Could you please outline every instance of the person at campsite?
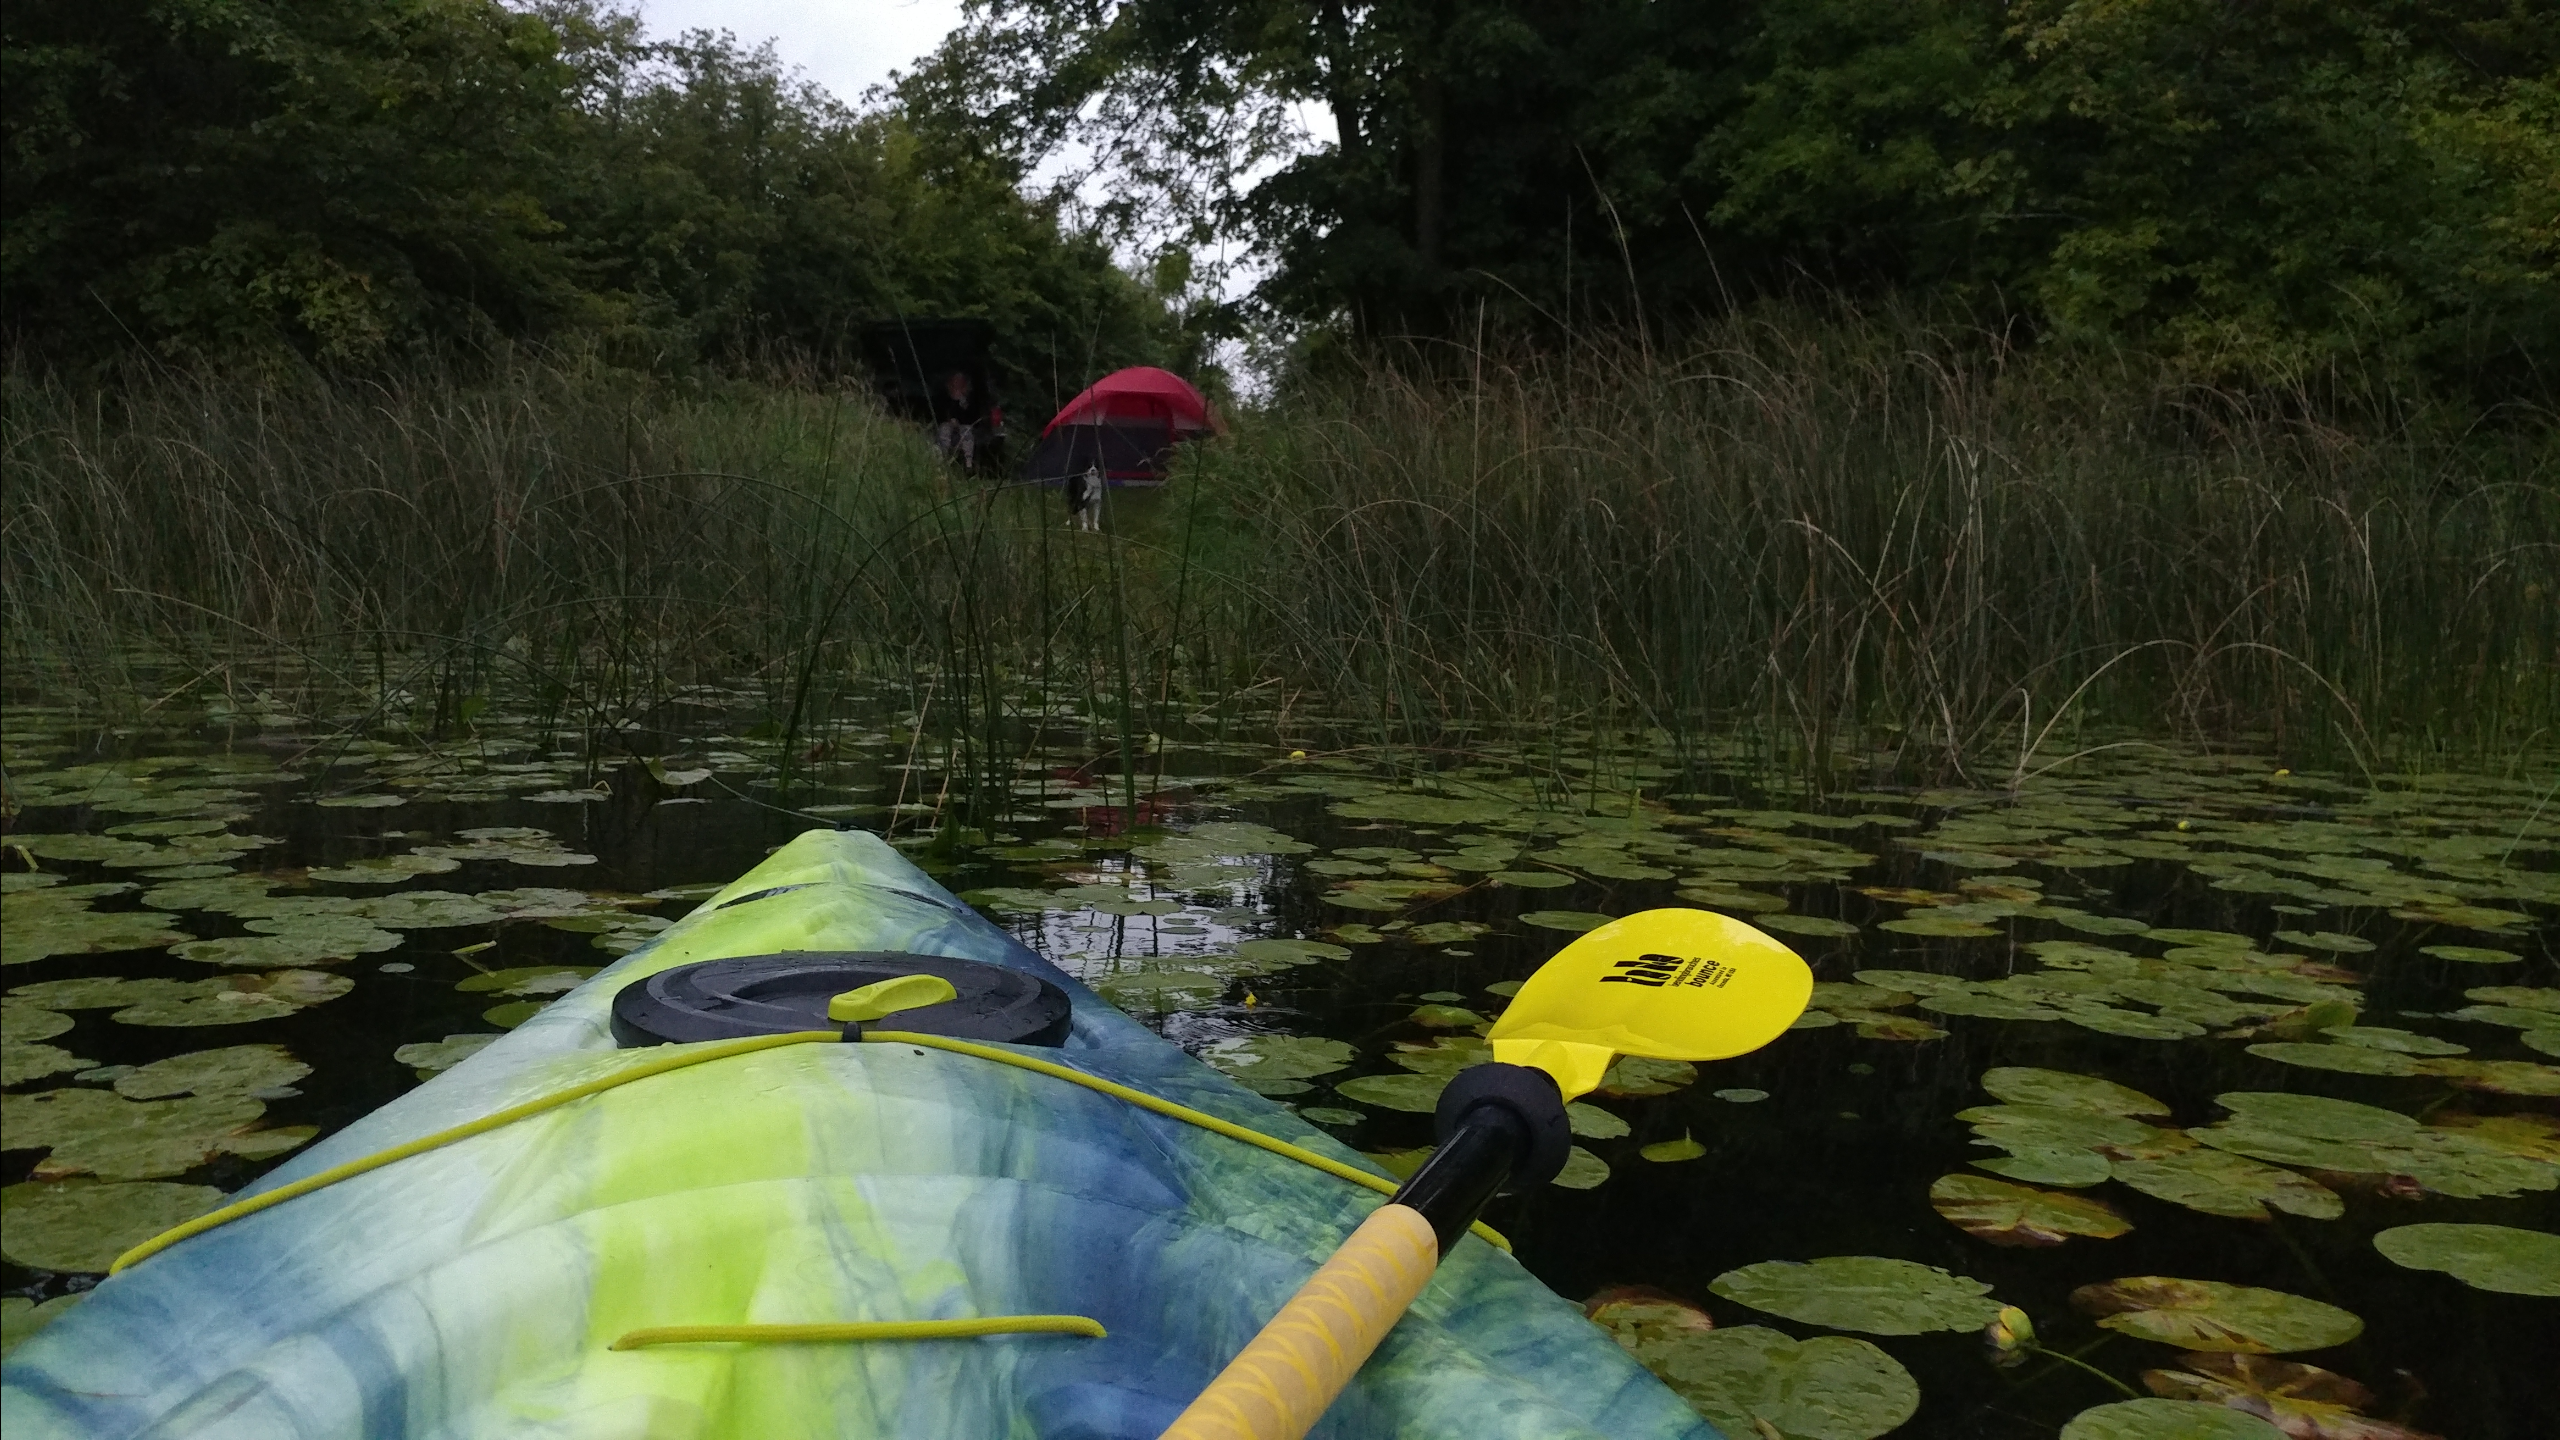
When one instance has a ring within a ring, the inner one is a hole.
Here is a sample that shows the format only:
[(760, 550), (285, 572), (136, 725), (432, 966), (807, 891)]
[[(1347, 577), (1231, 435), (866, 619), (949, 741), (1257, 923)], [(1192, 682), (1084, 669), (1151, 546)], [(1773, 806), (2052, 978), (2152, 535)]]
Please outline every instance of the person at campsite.
[(986, 416), (986, 407), (966, 371), (954, 370), (948, 375), (941, 394), (935, 401), (936, 420), (935, 443), (946, 456), (957, 458), (964, 467), (974, 468), (977, 427)]

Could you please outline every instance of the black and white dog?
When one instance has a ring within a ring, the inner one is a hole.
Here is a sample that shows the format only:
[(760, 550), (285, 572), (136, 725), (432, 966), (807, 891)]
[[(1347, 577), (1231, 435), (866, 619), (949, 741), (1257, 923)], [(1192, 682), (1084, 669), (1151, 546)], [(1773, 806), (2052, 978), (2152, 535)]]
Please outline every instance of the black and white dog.
[(1098, 466), (1069, 476), (1065, 482), (1065, 492), (1071, 528), (1088, 531), (1099, 531), (1099, 511), (1104, 479)]

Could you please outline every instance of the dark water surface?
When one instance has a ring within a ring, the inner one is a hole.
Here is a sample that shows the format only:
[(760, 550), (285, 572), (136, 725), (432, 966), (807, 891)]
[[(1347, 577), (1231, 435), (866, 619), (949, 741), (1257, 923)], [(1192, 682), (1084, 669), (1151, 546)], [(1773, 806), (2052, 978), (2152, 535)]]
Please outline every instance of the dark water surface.
[[(1718, 1276), (1763, 1261), (1877, 1255), (1944, 1268), (2030, 1315), (2044, 1343), (2143, 1395), (2180, 1347), (2100, 1327), (2076, 1288), (2147, 1275), (2259, 1287), (2352, 1311), (2361, 1334), (2283, 1357), (2361, 1382), (2360, 1410), (2280, 1410), (2296, 1436), (2533, 1436), (2560, 1412), (2560, 1303), (2386, 1260), (2373, 1237), (2420, 1222), (2560, 1231), (2560, 991), (2560, 826), (2549, 767), (2382, 785), (2284, 773), (2257, 756), (2139, 747), (2090, 756), (2019, 785), (1791, 796), (1742, 756), (1684, 772), (1642, 735), (1495, 742), (1426, 756), (1337, 748), (1321, 723), (1228, 717), (1123, 757), (1073, 716), (1055, 716), (1005, 768), (1010, 814), (964, 816), (969, 781), (891, 705), (815, 750), (755, 737), (753, 696), (706, 692), (629, 754), (596, 761), (525, 718), (485, 717), (473, 738), (358, 737), (254, 699), (118, 732), (33, 703), (7, 712), (7, 905), (9, 1304), (13, 1333), (91, 1283), (120, 1202), (155, 1184), (235, 1189), (298, 1143), (292, 1133), (221, 1150), (224, 1137), (346, 1125), (469, 1048), (449, 1038), (497, 1033), (813, 823), (887, 829), (948, 886), (1185, 1047), (1380, 1156), (1427, 1146), (1429, 1082), (1471, 1059), (1502, 993), (1599, 917), (1685, 903), (1753, 919), (1807, 958), (1823, 986), (1805, 1023), (1761, 1052), (1597, 1094), (1567, 1184), (1499, 1202), (1489, 1216), (1535, 1273), (1568, 1298), (1645, 1285), (1736, 1326), (1877, 1346), (1920, 1392), (1900, 1436), (2049, 1436), (2080, 1411), (2124, 1397), (2095, 1374), (2040, 1355), (1995, 1368), (1973, 1320), (1917, 1334), (1795, 1320), (1719, 1294)], [(144, 1155), (74, 1131), (140, 1113), (33, 1098), (78, 1089), (134, 1106), (199, 1104), (133, 1081), (131, 1066), (246, 1045), (281, 1047), (308, 1075), (240, 1082), (197, 1132), (168, 1110), (169, 1143)], [(1932, 1186), (2018, 1156), (2006, 1179), (2102, 1218), (2048, 1245), (1969, 1233), (1933, 1208)], [(2101, 1077), (2159, 1102), (2143, 1140), (2100, 1153), (2110, 1121), (1994, 1106), (1983, 1076), (2007, 1066)], [(2246, 1134), (2223, 1125), (2232, 1093), (2329, 1096), (2423, 1122), (2433, 1159), (2401, 1161), (2286, 1112)], [(2227, 1184), (2194, 1207), (2128, 1185), (2129, 1164), (2224, 1143), (2261, 1155), (2239, 1186), (2286, 1184), (2298, 1211), (2239, 1218)], [(107, 979), (251, 985), (246, 1022), (173, 1024), (125, 990), (60, 985)], [(82, 1186), (92, 1234), (37, 1215), (62, 1185)], [(129, 943), (143, 910), (167, 915), (183, 942)], [(441, 910), (375, 903), (422, 891), (454, 896)], [(1849, 1405), (1822, 1434), (1876, 1434)], [(1678, 1379), (1678, 1347), (1640, 1351)]]

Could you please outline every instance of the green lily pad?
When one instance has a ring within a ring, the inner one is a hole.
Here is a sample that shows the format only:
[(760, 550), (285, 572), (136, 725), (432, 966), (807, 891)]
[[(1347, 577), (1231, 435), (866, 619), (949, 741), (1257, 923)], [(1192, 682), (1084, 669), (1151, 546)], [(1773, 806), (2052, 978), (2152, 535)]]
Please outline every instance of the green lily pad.
[(2234, 1412), (2269, 1418), (2281, 1432), (2311, 1440), (2433, 1440), (2420, 1432), (2359, 1413), (2375, 1404), (2375, 1395), (2357, 1382), (2318, 1367), (2258, 1355), (2198, 1353), (2180, 1355), (2177, 1370), (2147, 1369), (2142, 1377), (2147, 1388), (2166, 1399), (2200, 1402)]
[(1612, 1062), (1597, 1092), (1620, 1099), (1665, 1094), (1695, 1083), (1697, 1076), (1696, 1068), (1687, 1062), (1623, 1056)]
[(1881, 991), (1926, 994), (1967, 989), (1970, 983), (1960, 978), (1927, 972), (1885, 969), (1862, 969), (1853, 974), (1858, 983)]
[(2013, 1104), (2087, 1110), (2122, 1116), (2166, 1116), (2170, 1107), (2139, 1091), (2093, 1076), (2028, 1067), (1998, 1067), (1985, 1072), (1981, 1080), (1982, 1088), (1999, 1099)]
[(1900, 1042), (1922, 1042), (1946, 1038), (1947, 1031), (1918, 1018), (1877, 1012), (1856, 1012), (1839, 1019), (1855, 1021), (1859, 1037)]
[(2155, 1015), (2098, 1005), (2075, 1005), (2063, 1010), (2061, 1018), (2072, 1024), (2101, 1033), (2136, 1039), (2173, 1040), (2191, 1038), (2206, 1033), (2202, 1025), (2172, 1016)]
[[(234, 968), (270, 969), (326, 963), (394, 949), (402, 942), (399, 935), (362, 922), (340, 923), (342, 917), (316, 917), (316, 921), (296, 924), (286, 932), (193, 941), (171, 947), (179, 958)], [(252, 924), (274, 925), (274, 921), (257, 921)]]
[(1335, 1107), (1309, 1107), (1298, 1111), (1301, 1117), (1316, 1123), (1329, 1126), (1345, 1126), (1359, 1124), (1367, 1118), (1363, 1112)]
[[(226, 1151), (274, 1153), (271, 1138), (251, 1138), (246, 1129), (265, 1112), (262, 1103), (239, 1095), (221, 1094), (182, 1100), (135, 1102), (101, 1090), (73, 1087), (22, 1095), (0, 1096), (0, 1129), (6, 1130), (12, 1148), (43, 1148), (52, 1152), (35, 1169), (38, 1180), (88, 1173), (109, 1180), (140, 1180), (180, 1174)], [(297, 1144), (314, 1132), (302, 1126), (296, 1135), (268, 1132)]]
[(0, 1251), (9, 1261), (32, 1268), (63, 1273), (101, 1273), (124, 1251), (222, 1203), (223, 1192), (213, 1187), (151, 1182), (105, 1182), (77, 1179), (59, 1182), (27, 1182), (0, 1189)]
[(1642, 1363), (1723, 1432), (1737, 1436), (1779, 1435), (1791, 1440), (1873, 1440), (1907, 1421), (1918, 1408), (1921, 1389), (1906, 1369), (1868, 1341), (1842, 1336), (1824, 1336), (1800, 1342), (1767, 1327), (1747, 1326), (1706, 1330), (1631, 1348)]
[(113, 1082), (116, 1094), (136, 1101), (190, 1094), (209, 1097), (226, 1095), (253, 1096), (259, 1092), (283, 1088), (311, 1073), (311, 1067), (295, 1058), (281, 1045), (259, 1044), (227, 1047), (185, 1054), (142, 1065)]
[(1577, 1101), (1566, 1106), (1571, 1133), (1584, 1138), (1607, 1139), (1623, 1137), (1630, 1133), (1630, 1127), (1623, 1119), (1604, 1109)]
[[(2484, 986), (2465, 990), (2465, 999), (2498, 1007), (2541, 1012), (2560, 1017), (2560, 989), (2545, 987), (2503, 986)], [(2550, 1023), (2560, 1023), (2559, 1018)]]
[(2523, 1061), (2434, 1058), (2416, 1061), (2419, 1073), (2442, 1077), (2463, 1088), (2489, 1093), (2536, 1097), (2560, 1096), (2560, 1068)]
[(1448, 797), (1416, 793), (1397, 793), (1364, 796), (1336, 802), (1328, 807), (1329, 812), (1347, 819), (1382, 820), (1422, 826), (1452, 826), (1493, 824), (1516, 815), (1521, 807), (1514, 802)]
[(2145, 1276), (2079, 1287), (2071, 1294), (2071, 1304), (2103, 1327), (2195, 1351), (2276, 1354), (2320, 1350), (2348, 1342), (2363, 1332), (2363, 1321), (2344, 1309), (2283, 1292), (2211, 1281)]
[(2523, 958), (2515, 952), (2495, 948), (2449, 945), (2432, 945), (2420, 947), (2419, 953), (2452, 962), (2476, 964), (2501, 964), (2515, 962)]
[(309, 879), (347, 884), (374, 885), (398, 884), (422, 875), (449, 873), (459, 868), (460, 860), (420, 854), (401, 854), (353, 860), (339, 866), (313, 869), (308, 872)]
[(2334, 1219), (2343, 1214), (2343, 1202), (2332, 1190), (2294, 1172), (2218, 1149), (2198, 1148), (2154, 1159), (2120, 1160), (2112, 1162), (2113, 1177), (2138, 1191), (2203, 1213), (2258, 1221), (2269, 1218), (2267, 1206), (2315, 1219)]
[(1954, 1117), (1974, 1126), (1976, 1135), (2008, 1149), (2095, 1149), (2106, 1146), (2136, 1144), (2150, 1137), (2153, 1127), (2126, 1116), (2065, 1106), (2003, 1104), (1967, 1108)]
[(23, 987), (11, 994), (16, 1003), (0, 1004), (0, 1044), (15, 1046), (44, 1040), (68, 1031), (75, 1023), (71, 1017), (49, 1008), (35, 998), (34, 987)]
[(1973, 1236), (1995, 1244), (2038, 1247), (2060, 1245), (2071, 1237), (2112, 1238), (2129, 1232), (2134, 1227), (2102, 1202), (2078, 1196), (2041, 1190), (1960, 1172), (1941, 1176), (1930, 1189), (1930, 1204), (1940, 1215)]
[(1522, 923), (1541, 928), (1576, 933), (1584, 933), (1610, 923), (1615, 917), (1592, 912), (1541, 910), (1524, 913), (1518, 917)]
[(537, 867), (554, 868), (596, 864), (596, 856), (567, 850), (548, 831), (536, 828), (507, 826), (466, 829), (458, 832), (462, 845), (416, 847), (411, 853), (424, 858), (461, 861), (506, 862)]
[(1860, 934), (1860, 927), (1849, 922), (1817, 916), (1789, 914), (1768, 914), (1754, 922), (1764, 929), (1820, 937), (1846, 937)]
[(1490, 1043), (1474, 1035), (1443, 1035), (1426, 1044), (1399, 1043), (1387, 1057), (1406, 1070), (1447, 1079), (1467, 1068), (1492, 1059)]
[(1200, 1059), (1250, 1087), (1265, 1082), (1306, 1079), (1333, 1073), (1347, 1067), (1356, 1056), (1351, 1046), (1340, 1041), (1311, 1037), (1261, 1035), (1224, 1039), (1201, 1053)]
[(1533, 871), (1504, 870), (1493, 872), (1488, 878), (1495, 884), (1524, 889), (1542, 889), (1565, 888), (1577, 883), (1573, 876), (1553, 871)]
[(465, 993), (492, 993), (508, 997), (556, 996), (567, 993), (598, 972), (600, 967), (547, 965), (509, 968), (475, 974), (456, 983), (455, 990)]
[(1463, 942), (1489, 932), (1494, 927), (1480, 922), (1466, 921), (1441, 921), (1412, 926), (1401, 932), (1399, 938), (1408, 943), (1419, 945), (1443, 945)]
[(1711, 1092), (1714, 1098), (1733, 1104), (1752, 1104), (1767, 1100), (1770, 1096), (1768, 1091), (1751, 1088), (1726, 1088)]
[(1094, 979), (1091, 984), (1105, 998), (1117, 1004), (1146, 1000), (1178, 1004), (1182, 996), (1206, 997), (1222, 993), (1231, 981), (1225, 975), (1182, 969), (1163, 969), (1120, 972)]
[(2399, 1052), (2351, 1045), (2296, 1042), (2266, 1042), (2247, 1046), (2249, 1054), (2288, 1065), (2336, 1072), (2372, 1075), (2403, 1076), (2421, 1073), (2415, 1060)]
[(2398, 1141), (2419, 1130), (2418, 1121), (2394, 1111), (2328, 1097), (2280, 1092), (2242, 1092), (2217, 1094), (2215, 1102), (2250, 1124), (2298, 1136), (2339, 1141)]
[(1898, 933), (1931, 938), (1978, 938), (1995, 936), (2001, 933), (1997, 928), (1976, 921), (1919, 913), (1915, 913), (1894, 919), (1879, 922), (1879, 928)]
[(2520, 1043), (2540, 1053), (2560, 1057), (2560, 1026), (2521, 1031), (2518, 1036)]
[(2476, 1289), (2540, 1297), (2560, 1297), (2560, 1235), (2489, 1224), (2424, 1223), (2387, 1229), (2374, 1236), (2374, 1247), (2394, 1263), (2410, 1269), (2442, 1271)]
[(1710, 1283), (1711, 1292), (1738, 1303), (1802, 1323), (1882, 1335), (1979, 1330), (1999, 1309), (1998, 1302), (1988, 1299), (1989, 1284), (1906, 1260), (1866, 1256), (1840, 1256), (1804, 1262), (1767, 1261), (1726, 1272)]
[(486, 1023), (510, 1030), (522, 1024), (547, 1007), (550, 1002), (543, 1000), (519, 1000), (483, 1011), (480, 1018)]
[[(10, 1041), (0, 1044), (0, 1085), (12, 1086), (49, 1075), (92, 1068), (96, 1062), (76, 1056), (56, 1045)], [(31, 1007), (0, 1007), (0, 1014), (12, 1009), (31, 1009)]]
[(1341, 1082), (1334, 1087), (1338, 1093), (1356, 1102), (1405, 1112), (1429, 1114), (1435, 1109), (1440, 1092), (1448, 1082), (1448, 1075), (1405, 1073), (1364, 1076)]
[(2020, 1149), (2005, 1155), (1971, 1159), (1968, 1164), (2014, 1181), (2078, 1188), (2099, 1184), (2111, 1177), (2110, 1161), (2105, 1156), (2089, 1150), (2053, 1149)]
[(418, 1042), (399, 1046), (393, 1055), (394, 1062), (412, 1067), (424, 1078), (451, 1068), (502, 1037), (493, 1034), (475, 1033), (446, 1036), (441, 1042)]
[(86, 1299), (87, 1292), (74, 1292), (56, 1296), (40, 1303), (23, 1296), (0, 1297), (0, 1357), (4, 1357), (74, 1306)]
[(1572, 1146), (1569, 1151), (1566, 1163), (1550, 1183), (1566, 1189), (1585, 1190), (1595, 1188), (1606, 1181), (1611, 1173), (1608, 1165), (1593, 1153), (1579, 1146)]
[(2255, 944), (2248, 937), (2225, 931), (2194, 929), (2167, 928), (2149, 931), (2147, 936), (2165, 946), (2203, 948), (2251, 949)]
[(46, 899), (62, 891), (39, 891), (20, 896), (0, 916), (0, 966), (27, 963), (59, 955), (111, 953), (119, 951), (161, 948), (190, 938), (174, 916), (150, 910), (101, 912), (79, 903), (24, 904), (29, 898)]
[(2434, 1037), (2394, 1028), (2353, 1025), (2328, 1027), (2321, 1032), (2330, 1042), (2413, 1055), (2439, 1056), (2468, 1054), (2468, 1047)]
[(1972, 991), (1955, 991), (1949, 990), (1922, 997), (1917, 1002), (1917, 1008), (1943, 1014), (2005, 1020), (2046, 1020), (2062, 1018), (2062, 1011), (2001, 996)]
[(1642, 1159), (1656, 1163), (1676, 1163), (1701, 1158), (1708, 1153), (1705, 1147), (1686, 1133), (1678, 1140), (1657, 1142), (1640, 1147), (1639, 1154)]
[(2373, 942), (2353, 935), (2329, 931), (2311, 932), (2280, 930), (2273, 935), (2276, 940), (2310, 949), (2316, 949), (2339, 953), (2367, 953), (2377, 948)]
[(1267, 938), (1242, 942), (1235, 947), (1236, 957), (1261, 967), (1282, 968), (1308, 964), (1323, 960), (1348, 960), (1354, 952), (1343, 946), (1314, 940), (1290, 938)]
[(2101, 1405), (2081, 1412), (2064, 1425), (2058, 1440), (2285, 1440), (2287, 1432), (2253, 1414), (2214, 1403), (2180, 1399), (2147, 1397)]

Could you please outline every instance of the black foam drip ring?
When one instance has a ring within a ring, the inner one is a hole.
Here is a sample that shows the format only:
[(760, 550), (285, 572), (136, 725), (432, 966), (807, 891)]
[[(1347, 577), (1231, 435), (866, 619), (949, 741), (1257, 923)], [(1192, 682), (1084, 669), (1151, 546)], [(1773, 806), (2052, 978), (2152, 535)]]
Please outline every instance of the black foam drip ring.
[(825, 1013), (832, 997), (882, 981), (920, 973), (948, 980), (958, 994), (950, 1001), (897, 1012), (876, 1022), (879, 1027), (974, 1040), (1054, 1046), (1063, 1043), (1072, 1021), (1072, 1001), (1061, 988), (1035, 975), (984, 962), (903, 952), (810, 951), (708, 960), (660, 971), (624, 986), (613, 999), (611, 1026), (616, 1043), (626, 1048), (843, 1028)]

